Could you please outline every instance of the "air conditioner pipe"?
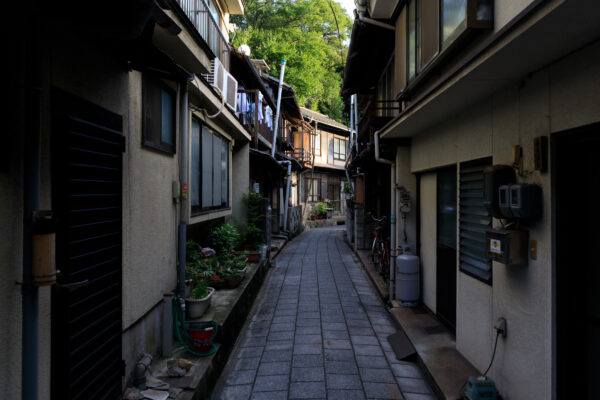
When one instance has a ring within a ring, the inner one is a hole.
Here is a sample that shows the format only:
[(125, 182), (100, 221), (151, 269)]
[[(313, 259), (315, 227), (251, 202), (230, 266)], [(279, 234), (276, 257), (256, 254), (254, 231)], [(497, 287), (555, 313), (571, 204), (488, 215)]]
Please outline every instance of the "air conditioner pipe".
[(284, 75), (286, 60), (282, 59), (280, 75), (278, 90), (275, 121), (273, 135), (272, 152), (271, 154), (274, 159), (275, 154), (277, 137), (277, 133), (279, 122), (280, 110), (282, 90)]
[(288, 202), (290, 189), (291, 175), (291, 161), (287, 160), (283, 161), (279, 161), (279, 164), (284, 165), (282, 164), (287, 164), (287, 178), (286, 193), (284, 201), (285, 202), (284, 207), (284, 213), (283, 230), (287, 232), (288, 212), (288, 207), (289, 209)]
[(366, 0), (355, 0), (356, 12), (357, 18), (362, 22), (380, 27), (390, 30), (395, 31), (395, 26), (381, 22), (365, 16), (366, 12)]
[(379, 130), (374, 133), (375, 161), (384, 164), (390, 165), (391, 171), (391, 195), (390, 202), (391, 200), (390, 211), (390, 253), (391, 261), (390, 259), (389, 284), (389, 299), (391, 300), (396, 297), (394, 287), (396, 275), (395, 270), (396, 242), (396, 222), (395, 218), (396, 200), (396, 167), (394, 162), (380, 157), (379, 136), (380, 132)]

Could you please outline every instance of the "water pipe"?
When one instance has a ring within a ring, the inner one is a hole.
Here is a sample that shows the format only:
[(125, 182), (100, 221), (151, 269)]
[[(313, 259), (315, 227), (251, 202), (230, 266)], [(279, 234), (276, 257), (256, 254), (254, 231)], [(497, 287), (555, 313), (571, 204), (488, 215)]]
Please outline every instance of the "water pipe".
[(394, 162), (380, 157), (379, 136), (380, 132), (379, 130), (374, 133), (375, 161), (383, 164), (390, 165), (391, 171), (391, 200), (390, 211), (390, 255), (391, 259), (389, 265), (390, 265), (389, 278), (390, 276), (389, 285), (389, 300), (395, 298), (394, 283), (395, 285), (395, 266), (396, 244), (396, 216), (395, 212), (396, 204), (396, 167)]

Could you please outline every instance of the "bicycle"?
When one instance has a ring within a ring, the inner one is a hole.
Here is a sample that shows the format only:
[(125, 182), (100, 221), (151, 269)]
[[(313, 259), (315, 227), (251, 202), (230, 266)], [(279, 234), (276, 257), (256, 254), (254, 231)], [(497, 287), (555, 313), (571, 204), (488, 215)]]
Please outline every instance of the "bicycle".
[(390, 255), (388, 242), (383, 237), (383, 233), (384, 229), (383, 222), (386, 218), (386, 215), (378, 219), (374, 217), (371, 213), (367, 213), (376, 224), (374, 237), (371, 249), (371, 257), (376, 269), (385, 280), (389, 279)]

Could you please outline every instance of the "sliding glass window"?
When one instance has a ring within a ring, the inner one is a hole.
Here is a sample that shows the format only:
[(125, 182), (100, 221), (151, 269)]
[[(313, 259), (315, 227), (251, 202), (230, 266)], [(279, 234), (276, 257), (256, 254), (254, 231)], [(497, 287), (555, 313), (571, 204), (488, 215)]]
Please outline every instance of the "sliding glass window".
[(229, 141), (218, 134), (195, 118), (192, 118), (191, 153), (191, 198), (192, 214), (197, 214), (203, 211), (228, 207), (229, 183)]
[(442, 44), (443, 48), (447, 48), (466, 27), (467, 5), (467, 0), (442, 0)]

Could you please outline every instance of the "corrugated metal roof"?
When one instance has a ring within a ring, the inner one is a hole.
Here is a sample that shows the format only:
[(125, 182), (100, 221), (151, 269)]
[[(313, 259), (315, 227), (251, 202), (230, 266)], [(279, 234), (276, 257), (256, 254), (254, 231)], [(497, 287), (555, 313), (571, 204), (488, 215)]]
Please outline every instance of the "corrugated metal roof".
[(300, 106), (303, 117), (306, 119), (310, 119), (315, 120), (319, 122), (341, 130), (348, 131), (350, 130), (348, 126), (338, 122), (325, 115), (309, 109)]

